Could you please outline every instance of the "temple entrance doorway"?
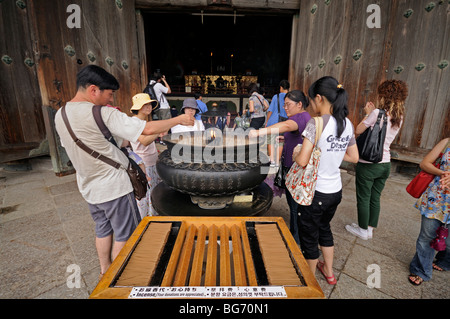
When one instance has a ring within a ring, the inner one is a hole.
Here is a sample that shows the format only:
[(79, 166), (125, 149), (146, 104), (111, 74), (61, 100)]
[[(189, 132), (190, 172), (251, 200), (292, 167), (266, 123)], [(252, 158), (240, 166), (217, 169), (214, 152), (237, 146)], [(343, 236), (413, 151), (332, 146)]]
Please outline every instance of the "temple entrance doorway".
[(172, 89), (171, 104), (178, 106), (186, 96), (190, 96), (200, 91), (208, 101), (219, 100), (232, 101), (230, 108), (235, 104), (235, 111), (241, 111), (245, 107), (248, 84), (255, 82), (259, 84), (268, 99), (278, 92), (279, 82), (289, 77), (289, 69), (293, 14), (281, 13), (277, 14), (245, 13), (220, 13), (176, 12), (160, 12), (142, 11), (145, 30), (147, 72), (149, 76), (157, 71), (165, 75)]

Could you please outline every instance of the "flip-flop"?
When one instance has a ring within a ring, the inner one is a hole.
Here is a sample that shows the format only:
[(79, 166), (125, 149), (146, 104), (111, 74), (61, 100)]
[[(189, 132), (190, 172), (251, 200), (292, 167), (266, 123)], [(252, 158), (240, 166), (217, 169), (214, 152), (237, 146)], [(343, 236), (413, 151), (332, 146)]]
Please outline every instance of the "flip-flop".
[(441, 272), (445, 271), (445, 270), (434, 263), (432, 265), (433, 269), (438, 271)]
[(334, 273), (332, 276), (328, 277), (325, 273), (323, 269), (324, 263), (323, 263), (319, 261), (317, 265), (317, 267), (322, 274), (325, 278), (328, 284), (333, 285), (337, 284), (336, 277), (335, 279)]
[(424, 280), (420, 276), (412, 274), (411, 273), (408, 277), (409, 282), (414, 285), (417, 286), (421, 285), (422, 284)]

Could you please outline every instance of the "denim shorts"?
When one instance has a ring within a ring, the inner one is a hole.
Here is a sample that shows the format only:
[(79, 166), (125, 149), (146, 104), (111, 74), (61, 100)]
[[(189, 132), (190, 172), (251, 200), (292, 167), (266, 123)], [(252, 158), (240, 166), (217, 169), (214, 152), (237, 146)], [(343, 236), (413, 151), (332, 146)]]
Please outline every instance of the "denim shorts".
[(336, 193), (327, 194), (316, 191), (311, 205), (309, 206), (298, 205), (298, 217), (297, 221), (298, 225), (298, 231), (300, 242), (300, 246), (305, 259), (316, 259), (320, 256), (318, 245), (326, 247), (330, 247), (334, 246), (333, 236), (331, 230), (330, 223), (342, 198), (342, 190)]
[(128, 194), (114, 200), (98, 204), (89, 204), (91, 215), (95, 223), (95, 227), (96, 237), (101, 238), (114, 234), (115, 241), (122, 242), (127, 241), (134, 231), (141, 220), (141, 218), (133, 192)]

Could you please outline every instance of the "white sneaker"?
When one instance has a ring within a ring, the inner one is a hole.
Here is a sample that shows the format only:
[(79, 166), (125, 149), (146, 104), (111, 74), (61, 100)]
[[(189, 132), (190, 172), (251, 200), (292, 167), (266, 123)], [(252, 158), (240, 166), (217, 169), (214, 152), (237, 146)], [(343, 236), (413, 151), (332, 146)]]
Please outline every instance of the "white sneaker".
[(358, 226), (355, 227), (354, 225), (346, 225), (345, 227), (347, 231), (360, 238), (364, 240), (367, 240), (368, 238), (367, 230), (365, 230), (361, 228)]
[[(367, 237), (368, 239), (372, 239), (373, 237), (373, 227), (370, 227), (369, 225), (367, 232)], [(359, 227), (359, 225), (355, 223), (352, 223), (352, 226), (355, 227)]]

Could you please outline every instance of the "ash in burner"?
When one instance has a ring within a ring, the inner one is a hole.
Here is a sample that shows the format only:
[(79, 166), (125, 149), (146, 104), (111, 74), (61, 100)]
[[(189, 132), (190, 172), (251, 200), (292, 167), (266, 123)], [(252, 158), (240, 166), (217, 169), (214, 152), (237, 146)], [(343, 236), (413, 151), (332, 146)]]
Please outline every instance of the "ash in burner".
[(216, 163), (220, 164), (225, 163), (256, 163), (262, 159), (266, 159), (265, 153), (260, 154), (260, 146), (264, 143), (265, 137), (261, 138), (257, 137), (249, 137), (248, 131), (238, 130), (224, 133), (216, 128), (211, 128), (205, 131), (187, 132), (176, 133), (166, 136), (164, 140), (168, 146), (172, 159), (176, 163), (204, 163), (209, 164)]
[(186, 145), (202, 146), (204, 147), (213, 144), (217, 146), (223, 145), (224, 146), (237, 146), (253, 144), (259, 143), (257, 137), (249, 138), (248, 134), (241, 130), (232, 131), (227, 133), (222, 133), (222, 131), (216, 128), (210, 128), (204, 131), (186, 132), (174, 133), (168, 136), (164, 140), (167, 142), (175, 144)]

